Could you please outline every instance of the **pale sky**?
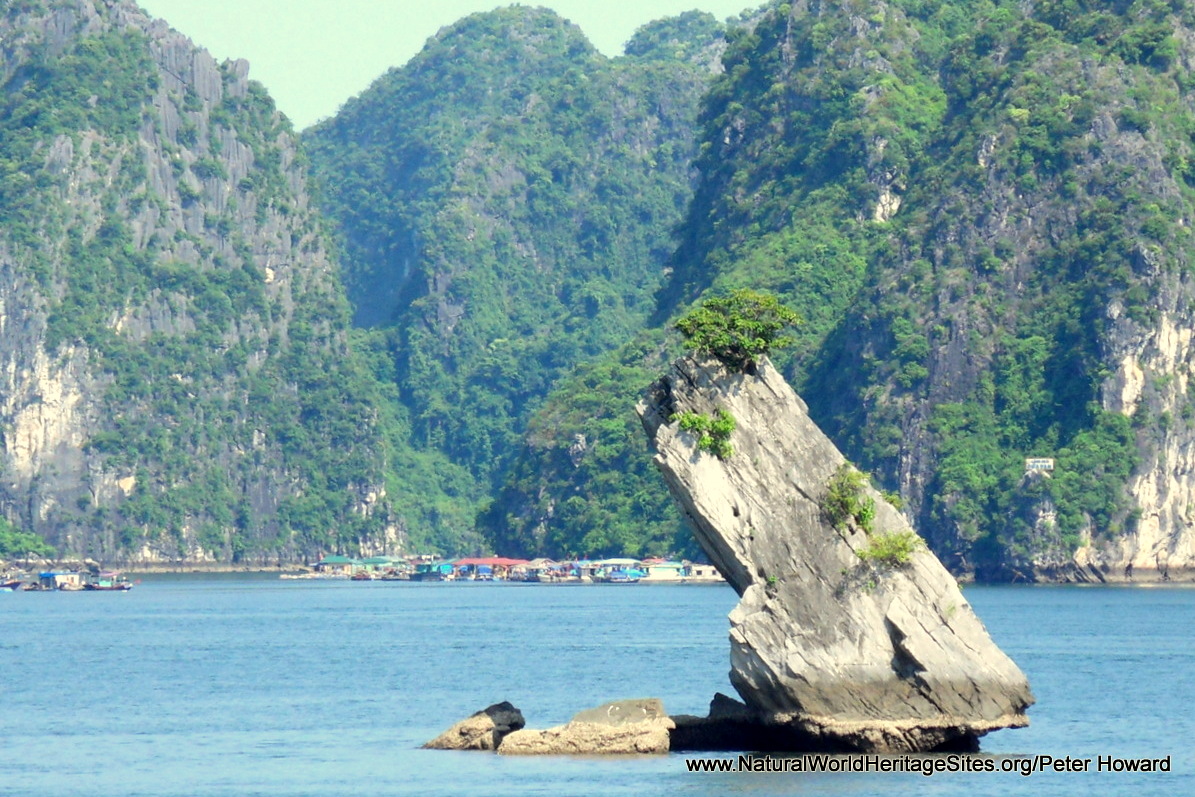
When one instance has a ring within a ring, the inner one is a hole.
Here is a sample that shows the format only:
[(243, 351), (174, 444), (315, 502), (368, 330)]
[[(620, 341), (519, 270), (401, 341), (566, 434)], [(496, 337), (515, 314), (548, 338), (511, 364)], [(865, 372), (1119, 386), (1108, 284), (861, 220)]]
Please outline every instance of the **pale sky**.
[[(211, 52), (217, 59), (244, 58), (250, 62), (250, 77), (266, 85), (278, 106), (299, 129), (335, 113), (343, 102), (364, 90), (390, 67), (400, 66), (416, 54), (436, 31), (471, 13), (511, 5), (493, 0), (139, 0), (140, 5)], [(577, 24), (600, 51), (613, 57), (641, 24), (697, 8), (722, 20), (762, 4), (760, 0), (549, 0), (525, 5), (544, 5)]]

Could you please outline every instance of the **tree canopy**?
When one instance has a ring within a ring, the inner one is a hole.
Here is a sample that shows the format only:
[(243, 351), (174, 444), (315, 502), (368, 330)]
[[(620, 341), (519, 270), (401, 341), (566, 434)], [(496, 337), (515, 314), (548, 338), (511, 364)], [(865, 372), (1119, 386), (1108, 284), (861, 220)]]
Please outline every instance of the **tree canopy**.
[(786, 329), (799, 323), (801, 318), (795, 311), (782, 305), (776, 296), (747, 289), (738, 289), (725, 296), (709, 298), (676, 322), (675, 327), (697, 352), (714, 356), (731, 370), (743, 372), (753, 369), (759, 357), (767, 355), (772, 349), (792, 345), (793, 338), (779, 334)]

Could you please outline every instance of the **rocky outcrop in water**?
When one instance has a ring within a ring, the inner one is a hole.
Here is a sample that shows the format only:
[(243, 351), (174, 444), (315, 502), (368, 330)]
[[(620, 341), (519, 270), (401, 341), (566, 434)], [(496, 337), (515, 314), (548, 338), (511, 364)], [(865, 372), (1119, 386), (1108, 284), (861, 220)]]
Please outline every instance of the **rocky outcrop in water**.
[(619, 755), (668, 753), (670, 749), (670, 734), (676, 725), (667, 715), (661, 701), (654, 697), (609, 702), (578, 713), (566, 724), (546, 729), (524, 729), (523, 714), (508, 702), (493, 705), (456, 724), (439, 736), (422, 746), (427, 749), (496, 751), (505, 755)]
[(523, 730), (511, 734), (504, 739), (497, 751), (504, 755), (605, 755), (658, 754), (670, 752), (670, 734), (676, 724), (667, 715), (660, 700), (652, 698), (611, 702), (577, 713), (568, 724), (543, 730)]
[[(975, 749), (978, 737), (995, 729), (1027, 725), (1025, 710), (1034, 701), (1023, 673), (993, 642), (943, 565), (916, 539), (904, 517), (862, 479), (851, 480), (840, 452), (809, 418), (804, 403), (766, 359), (748, 374), (729, 373), (719, 363), (679, 359), (638, 407), (659, 468), (703, 548), (742, 598), (731, 614), (731, 681), (746, 703), (741, 722), (770, 726), (789, 738), (788, 749), (915, 751)], [(736, 419), (727, 459), (699, 450), (697, 433), (682, 430), (676, 418), (685, 412), (713, 416), (719, 409)], [(827, 497), (837, 478), (839, 498), (846, 492), (847, 515), (836, 515)], [(907, 561), (897, 553), (903, 542)]]
[(490, 706), (457, 723), (440, 735), (422, 746), (426, 749), (459, 750), (496, 750), (507, 735), (524, 727), (525, 721), (521, 711), (510, 703), (505, 701)]

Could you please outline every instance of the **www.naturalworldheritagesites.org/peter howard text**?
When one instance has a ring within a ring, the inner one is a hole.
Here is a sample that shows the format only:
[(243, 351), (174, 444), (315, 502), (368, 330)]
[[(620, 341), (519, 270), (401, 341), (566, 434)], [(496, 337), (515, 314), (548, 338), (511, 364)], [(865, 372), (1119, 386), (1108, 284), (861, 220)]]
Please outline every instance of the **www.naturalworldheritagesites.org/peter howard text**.
[(736, 758), (692, 758), (685, 761), (689, 772), (795, 772), (818, 773), (914, 773), (928, 776), (947, 773), (1014, 773), (1026, 777), (1034, 774), (1050, 772), (1071, 773), (1096, 772), (1156, 772), (1167, 773), (1171, 771), (1171, 757), (1153, 758), (1127, 758), (1105, 755), (1090, 757), (1055, 756), (1043, 754), (1020, 757), (1001, 757), (961, 754), (931, 755), (845, 755), (812, 754), (795, 757), (740, 755)]

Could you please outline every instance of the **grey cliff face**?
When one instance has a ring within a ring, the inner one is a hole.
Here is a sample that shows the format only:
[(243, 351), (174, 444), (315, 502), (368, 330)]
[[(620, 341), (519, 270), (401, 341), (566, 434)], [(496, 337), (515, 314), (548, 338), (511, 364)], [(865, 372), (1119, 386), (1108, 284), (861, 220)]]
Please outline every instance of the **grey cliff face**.
[[(283, 441), (278, 421), (298, 430), (304, 393), (296, 377), (303, 357), (322, 364), (343, 362), (347, 346), (339, 286), (309, 196), (295, 136), (261, 87), (249, 79), (246, 61), (221, 62), (129, 0), (21, 4), (0, 12), (0, 77), (15, 108), (28, 93), (66, 119), (59, 124), (30, 122), (28, 153), (14, 146), (33, 187), (15, 200), (6, 192), (2, 203), (10, 221), (0, 231), (0, 463), (0, 512), (20, 527), (40, 534), (63, 554), (127, 562), (277, 561), (298, 557), (303, 546), (282, 514), (287, 502), (304, 501), (315, 483)], [(386, 513), (379, 462), (366, 451), (348, 488), (355, 517)], [(58, 83), (36, 84), (39, 69), (67, 69), (73, 62), (90, 65), (65, 74), (91, 92), (116, 84), (127, 90), (113, 111), (99, 93), (84, 101), (59, 95)], [(175, 491), (203, 490), (204, 482), (224, 485), (168, 517), (158, 511)], [(360, 543), (373, 549), (396, 545), (399, 530), (390, 526)], [(140, 433), (171, 440), (155, 452)], [(104, 251), (79, 268), (80, 256)], [(103, 249), (105, 235), (120, 242)], [(365, 428), (366, 447), (377, 438)]]
[[(945, 568), (923, 545), (901, 566), (871, 564), (858, 556), (876, 536), (910, 531), (905, 518), (868, 485), (862, 489), (876, 504), (870, 535), (852, 518), (838, 530), (821, 509), (831, 478), (845, 458), (808, 417), (805, 404), (765, 359), (752, 374), (730, 374), (718, 363), (678, 360), (637, 407), (661, 472), (702, 547), (742, 597), (731, 615), (731, 683), (763, 722), (803, 732), (808, 746), (861, 750), (909, 751), (966, 748), (988, 730), (1027, 725), (1024, 711), (1033, 701), (1025, 675), (993, 642)], [(736, 418), (732, 455), (725, 461), (697, 449), (695, 437), (670, 419), (678, 412), (712, 413), (720, 408)]]

